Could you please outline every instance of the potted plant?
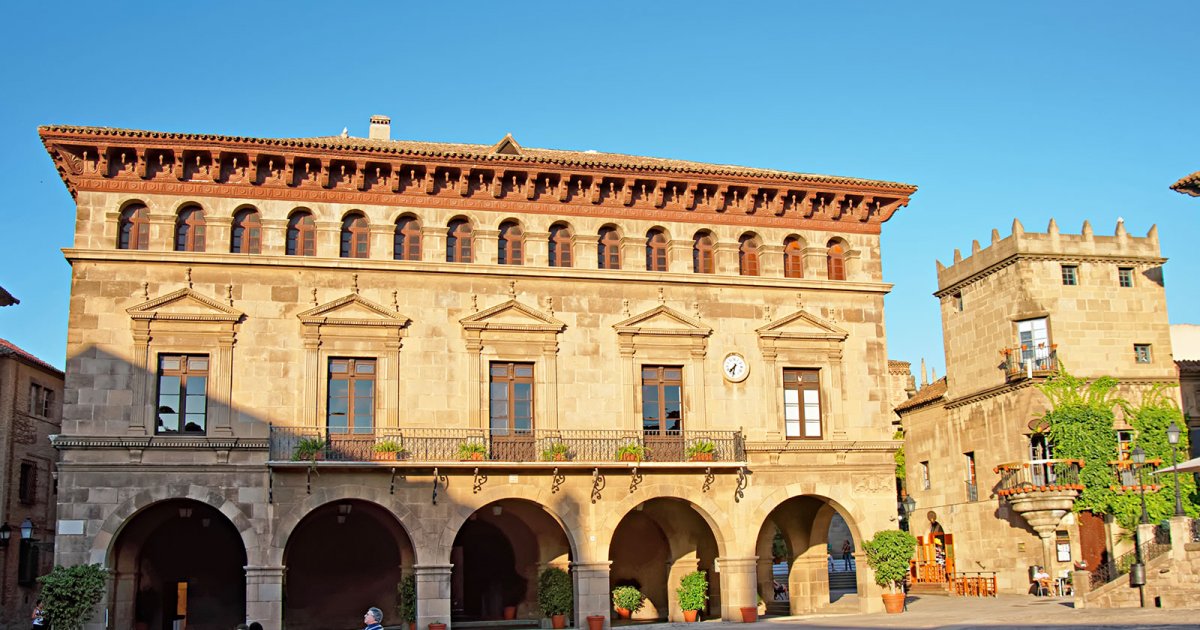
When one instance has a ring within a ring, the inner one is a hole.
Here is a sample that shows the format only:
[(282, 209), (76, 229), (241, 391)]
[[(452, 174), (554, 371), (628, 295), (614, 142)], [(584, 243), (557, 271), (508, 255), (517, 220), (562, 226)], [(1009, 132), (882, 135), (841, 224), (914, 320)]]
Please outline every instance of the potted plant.
[(707, 440), (699, 440), (688, 446), (685, 451), (690, 460), (695, 461), (713, 461), (716, 447), (714, 442)]
[(877, 532), (872, 540), (863, 542), (867, 563), (874, 572), (876, 585), (889, 589), (882, 595), (887, 613), (899, 613), (903, 611), (905, 595), (900, 587), (909, 570), (910, 561), (916, 548), (916, 540), (910, 533), (899, 530), (892, 529)]
[(617, 450), (616, 454), (619, 461), (640, 461), (644, 459), (646, 452), (645, 447), (636, 443), (631, 443), (620, 446)]
[(428, 630), (446, 630), (447, 627), (445, 623), (444, 623), (439, 620), (434, 621), (428, 624)]
[(486, 455), (486, 446), (478, 442), (463, 442), (459, 444), (457, 453), (458, 459), (466, 461), (469, 460), (483, 460)]
[(560, 629), (565, 627), (565, 615), (573, 608), (573, 592), (570, 575), (561, 569), (552, 567), (545, 570), (539, 575), (537, 596), (539, 608), (543, 615), (550, 618), (553, 628)]
[(541, 453), (543, 461), (565, 461), (569, 459), (570, 449), (568, 445), (561, 443), (553, 443)]
[(408, 624), (409, 630), (415, 630), (416, 610), (417, 603), (415, 579), (415, 575), (409, 574), (404, 576), (397, 586), (398, 599), (397, 602), (397, 616)]
[(316, 461), (324, 459), (325, 442), (319, 438), (306, 437), (298, 440), (294, 448), (292, 461), (301, 461), (305, 460)]
[(705, 571), (698, 570), (687, 574), (682, 579), (680, 585), (676, 590), (680, 608), (683, 612), (685, 622), (695, 622), (701, 610), (705, 609), (708, 598), (708, 583)]
[(398, 441), (390, 439), (383, 439), (374, 445), (372, 459), (380, 461), (398, 460), (406, 452)]
[(41, 587), (40, 596), (46, 616), (53, 621), (54, 627), (69, 630), (78, 630), (90, 621), (94, 615), (96, 605), (104, 595), (108, 572), (101, 564), (84, 564), (69, 567), (57, 566), (49, 573), (36, 578)]
[(624, 585), (613, 588), (612, 595), (612, 599), (614, 608), (621, 619), (629, 619), (632, 613), (639, 611), (643, 605), (644, 596), (637, 587), (630, 585)]

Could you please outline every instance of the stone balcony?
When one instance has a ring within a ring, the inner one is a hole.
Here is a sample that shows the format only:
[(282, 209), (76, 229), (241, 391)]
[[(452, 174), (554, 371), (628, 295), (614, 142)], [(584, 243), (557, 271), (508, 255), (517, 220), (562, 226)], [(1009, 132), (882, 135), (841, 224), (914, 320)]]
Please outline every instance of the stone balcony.
[(1079, 474), (1083, 464), (1082, 460), (1062, 459), (1045, 459), (1001, 464), (994, 469), (1001, 477), (996, 493), (1005, 500), (1013, 511), (1021, 515), (1044, 541), (1053, 536), (1055, 530), (1062, 517), (1072, 509), (1075, 500), (1083, 489)]

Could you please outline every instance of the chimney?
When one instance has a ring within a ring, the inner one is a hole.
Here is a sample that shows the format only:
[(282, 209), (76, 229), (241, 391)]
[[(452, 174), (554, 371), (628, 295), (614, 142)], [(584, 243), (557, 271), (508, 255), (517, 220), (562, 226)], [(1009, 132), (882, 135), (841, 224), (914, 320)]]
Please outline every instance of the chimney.
[(369, 139), (375, 139), (390, 140), (390, 117), (381, 115), (374, 115), (370, 117)]

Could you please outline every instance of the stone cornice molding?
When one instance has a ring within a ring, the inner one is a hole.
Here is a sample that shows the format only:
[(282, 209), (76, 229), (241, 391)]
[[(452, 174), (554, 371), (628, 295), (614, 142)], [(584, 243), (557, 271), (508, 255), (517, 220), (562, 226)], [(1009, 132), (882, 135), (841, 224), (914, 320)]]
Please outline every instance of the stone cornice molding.
[(351, 142), (332, 139), (269, 139), (63, 126), (40, 127), (42, 139), (71, 195), (86, 191), (288, 200), (303, 203), (377, 204), (478, 209), (526, 213), (596, 215), (615, 218), (771, 227), (846, 233), (878, 234), (882, 223), (907, 204), (916, 187), (898, 183), (601, 154), (548, 151), (546, 155), (489, 153), (486, 148), (420, 143)]
[[(305, 326), (324, 326), (331, 325), (355, 327), (380, 327), (403, 328), (411, 322), (409, 318), (366, 299), (357, 294), (351, 294), (297, 314), (297, 316)], [(339, 312), (355, 305), (378, 317), (349, 316), (339, 315)]]
[[(528, 332), (559, 333), (567, 327), (565, 323), (547, 314), (520, 303), (515, 298), (460, 319), (460, 323), (465, 331), (485, 331)], [(506, 313), (515, 313), (528, 320), (523, 322), (503, 321), (496, 318)]]
[[(804, 310), (800, 310), (796, 312), (758, 328), (756, 332), (761, 340), (771, 340), (777, 343), (796, 342), (812, 340), (837, 341), (845, 341), (848, 337), (848, 332)], [(798, 322), (809, 325), (802, 328), (789, 330), (790, 325)]]
[[(132, 320), (139, 321), (221, 322), (236, 323), (244, 316), (242, 312), (197, 292), (190, 288), (184, 288), (126, 309)], [(163, 307), (183, 301), (190, 302), (210, 311), (211, 312), (162, 312)]]
[[(699, 320), (683, 314), (665, 305), (660, 305), (652, 309), (626, 319), (612, 326), (621, 337), (642, 335), (649, 336), (675, 336), (705, 338), (712, 334), (712, 328), (708, 326)], [(644, 326), (645, 323), (656, 318), (674, 322), (677, 326), (669, 328), (654, 326)]]
[(265, 451), (269, 450), (269, 438), (247, 438), (200, 436), (97, 436), (75, 435), (55, 435), (51, 441), (53, 447), (60, 450), (67, 449), (202, 449), (235, 450), (250, 450)]
[(934, 296), (940, 299), (976, 282), (1020, 261), (1026, 260), (1039, 261), (1058, 261), (1070, 263), (1092, 263), (1127, 264), (1132, 266), (1149, 264), (1162, 265), (1168, 260), (1162, 257), (1141, 257), (1133, 256), (1070, 254), (1059, 254), (1018, 252), (994, 263), (962, 279), (934, 292)]
[(824, 452), (835, 453), (858, 452), (896, 452), (904, 442), (893, 440), (867, 441), (863, 440), (851, 441), (823, 440), (788, 440), (786, 441), (747, 441), (745, 447), (746, 453)]
[[(945, 402), (945, 409), (953, 409), (1022, 389), (1044, 382), (1048, 378), (1045, 376), (1035, 376), (1031, 379), (1027, 378), (983, 389)], [(1149, 377), (1129, 377), (1123, 376), (1118, 378), (1122, 386), (1129, 385), (1149, 386), (1158, 385), (1178, 386), (1178, 379)], [(915, 406), (911, 409), (919, 408)]]

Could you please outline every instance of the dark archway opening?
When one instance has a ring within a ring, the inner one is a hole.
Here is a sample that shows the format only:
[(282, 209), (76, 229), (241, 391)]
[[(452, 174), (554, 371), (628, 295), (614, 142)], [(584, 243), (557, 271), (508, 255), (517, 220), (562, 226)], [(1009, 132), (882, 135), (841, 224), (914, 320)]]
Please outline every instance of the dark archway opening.
[(759, 531), (756, 550), (758, 558), (758, 594), (764, 600), (767, 614), (780, 615), (808, 613), (834, 606), (830, 611), (858, 612), (858, 570), (854, 555), (861, 550), (854, 528), (830, 502), (820, 497), (805, 496), (791, 498), (777, 506), (768, 516)]

